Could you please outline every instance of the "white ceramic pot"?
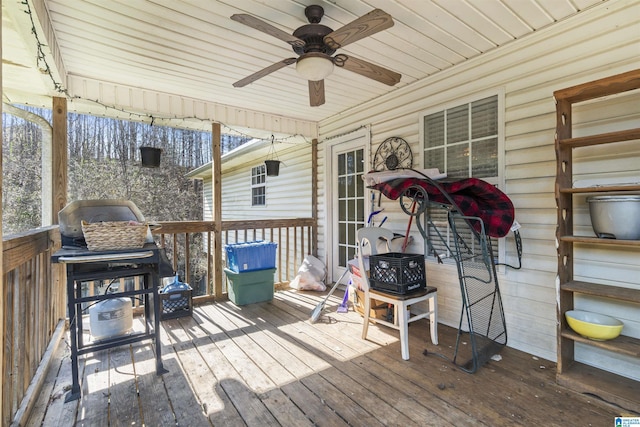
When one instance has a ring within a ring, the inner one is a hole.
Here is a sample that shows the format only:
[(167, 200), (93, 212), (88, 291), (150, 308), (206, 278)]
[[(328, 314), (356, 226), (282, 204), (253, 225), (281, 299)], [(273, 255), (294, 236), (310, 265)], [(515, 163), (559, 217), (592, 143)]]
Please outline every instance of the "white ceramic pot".
[(592, 226), (596, 235), (601, 238), (607, 238), (627, 240), (640, 240), (640, 195), (611, 195), (607, 196), (594, 196), (588, 198), (589, 208), (591, 218)]

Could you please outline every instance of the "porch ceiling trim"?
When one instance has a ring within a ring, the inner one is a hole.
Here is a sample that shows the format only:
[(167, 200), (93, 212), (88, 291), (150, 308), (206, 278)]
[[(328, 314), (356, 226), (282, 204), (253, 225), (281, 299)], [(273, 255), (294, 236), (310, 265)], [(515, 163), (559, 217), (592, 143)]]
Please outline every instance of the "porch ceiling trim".
[[(68, 92), (73, 97), (69, 101), (69, 110), (87, 112), (100, 116), (109, 108), (109, 115), (124, 119), (150, 122), (152, 118), (155, 124), (190, 128), (207, 131), (211, 129), (211, 122), (220, 123), (230, 129), (223, 129), (224, 133), (238, 132), (254, 138), (267, 138), (273, 133), (284, 135), (300, 135), (310, 139), (318, 136), (317, 122), (303, 120), (224, 105), (172, 94), (160, 93), (133, 87), (102, 82), (70, 75), (68, 81)], [(264, 134), (255, 131), (262, 130)]]

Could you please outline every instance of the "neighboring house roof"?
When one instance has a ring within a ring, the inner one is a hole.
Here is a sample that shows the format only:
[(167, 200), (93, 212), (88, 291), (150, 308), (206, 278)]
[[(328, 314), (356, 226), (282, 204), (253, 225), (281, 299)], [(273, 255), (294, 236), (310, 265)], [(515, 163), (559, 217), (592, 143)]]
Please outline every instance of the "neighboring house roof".
[[(229, 169), (251, 162), (255, 163), (257, 159), (266, 159), (270, 155), (271, 141), (263, 139), (253, 139), (221, 156), (222, 169)], [(211, 170), (212, 162), (209, 162), (189, 172), (186, 176), (187, 178), (206, 179), (211, 177)], [(284, 151), (285, 147), (281, 147), (279, 143), (275, 142), (275, 148), (276, 152)]]

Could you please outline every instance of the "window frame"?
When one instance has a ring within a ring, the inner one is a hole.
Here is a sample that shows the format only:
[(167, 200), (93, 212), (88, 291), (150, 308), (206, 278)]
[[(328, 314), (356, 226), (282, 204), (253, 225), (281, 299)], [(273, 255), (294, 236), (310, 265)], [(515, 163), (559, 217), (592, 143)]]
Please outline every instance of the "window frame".
[[(266, 180), (267, 182), (266, 168), (265, 164), (259, 164), (251, 168), (250, 179), (250, 207), (266, 207)], [(262, 203), (256, 203), (256, 199), (261, 195), (255, 195), (253, 190), (258, 190), (262, 188)]]
[[(425, 153), (427, 147), (425, 147), (425, 118), (430, 115), (466, 105), (470, 107), (473, 102), (479, 101), (490, 97), (497, 96), (497, 169), (498, 175), (494, 177), (482, 177), (482, 179), (494, 185), (500, 189), (505, 189), (505, 93), (504, 88), (495, 88), (440, 103), (419, 112), (419, 145), (420, 153), (419, 164), (424, 168), (429, 168), (434, 166), (424, 164)], [(494, 255), (497, 255), (499, 263), (503, 263), (506, 257), (506, 250), (505, 237), (496, 239), (492, 238)], [(435, 263), (439, 260), (431, 254), (425, 254), (426, 261)], [(444, 235), (450, 236), (450, 230), (447, 224), (447, 230), (442, 230)], [(442, 261), (447, 262), (453, 263), (452, 258), (446, 258)], [(474, 142), (470, 135), (468, 135), (468, 141)], [(446, 140), (443, 147), (446, 151)]]

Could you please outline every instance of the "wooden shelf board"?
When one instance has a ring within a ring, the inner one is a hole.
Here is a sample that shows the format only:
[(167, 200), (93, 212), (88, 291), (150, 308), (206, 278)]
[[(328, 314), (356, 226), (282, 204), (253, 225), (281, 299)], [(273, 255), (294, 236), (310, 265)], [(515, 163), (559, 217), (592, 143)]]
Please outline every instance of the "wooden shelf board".
[(640, 139), (640, 128), (634, 128), (625, 130), (607, 133), (591, 135), (580, 137), (566, 138), (557, 140), (560, 147), (569, 147), (574, 148), (620, 142)]
[(626, 288), (616, 286), (599, 284), (581, 281), (571, 281), (561, 285), (561, 290), (586, 294), (621, 300), (640, 304), (640, 289)]
[(625, 246), (640, 247), (640, 240), (630, 240), (612, 239), (600, 238), (592, 236), (582, 236), (566, 235), (559, 238), (562, 242), (584, 243), (602, 245)]
[(571, 103), (575, 103), (632, 90), (637, 89), (640, 85), (640, 68), (627, 72), (574, 86), (567, 88), (558, 90), (553, 93), (556, 100), (565, 100)]
[(593, 187), (571, 188), (560, 188), (559, 191), (561, 193), (569, 193), (573, 194), (578, 193), (599, 193), (622, 192), (636, 192), (640, 191), (640, 185), (632, 184), (634, 185), (621, 185), (603, 186)]
[(566, 369), (562, 373), (558, 373), (556, 377), (558, 384), (579, 392), (591, 394), (597, 396), (605, 401), (609, 402), (636, 413), (640, 413), (640, 382), (589, 366), (578, 362), (574, 362)]
[(565, 338), (571, 339), (571, 340), (596, 347), (619, 354), (625, 355), (638, 358), (640, 355), (640, 339), (638, 339), (622, 335), (612, 340), (600, 341), (591, 340), (580, 335), (569, 329), (567, 329), (562, 331), (561, 335)]
[(590, 135), (586, 136), (560, 139), (558, 141), (559, 147), (570, 147), (574, 148), (620, 142), (635, 140), (640, 139), (640, 128), (633, 128), (625, 130), (607, 133)]

